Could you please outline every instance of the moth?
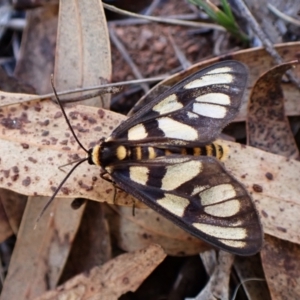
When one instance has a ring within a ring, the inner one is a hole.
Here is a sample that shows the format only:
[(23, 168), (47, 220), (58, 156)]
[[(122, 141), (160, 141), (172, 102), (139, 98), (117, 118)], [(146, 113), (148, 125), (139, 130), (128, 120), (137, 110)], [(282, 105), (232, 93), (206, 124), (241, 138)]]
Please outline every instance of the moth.
[[(262, 228), (258, 214), (250, 196), (244, 186), (225, 170), (222, 163), (229, 154), (229, 149), (220, 141), (215, 141), (223, 129), (238, 113), (242, 97), (246, 87), (248, 74), (247, 68), (241, 63), (236, 61), (223, 61), (198, 71), (172, 87), (144, 106), (116, 128), (108, 138), (102, 140), (100, 144), (88, 150), (84, 148), (78, 140), (59, 101), (60, 105), (70, 129), (81, 147), (87, 152), (87, 157), (79, 161), (72, 169), (69, 174), (80, 164), (85, 161), (100, 167), (104, 175), (108, 175), (111, 181), (124, 191), (129, 193), (191, 234), (223, 250), (239, 255), (252, 255), (258, 252), (262, 245)], [(53, 199), (68, 177), (68, 175), (58, 188), (52, 198)]]

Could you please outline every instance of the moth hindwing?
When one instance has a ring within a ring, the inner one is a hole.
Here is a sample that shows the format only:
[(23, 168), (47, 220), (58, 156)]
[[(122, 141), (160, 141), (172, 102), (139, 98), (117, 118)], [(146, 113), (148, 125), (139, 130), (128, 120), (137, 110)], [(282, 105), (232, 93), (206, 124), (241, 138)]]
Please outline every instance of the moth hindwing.
[(108, 173), (113, 181), (121, 188), (190, 233), (223, 250), (240, 255), (252, 255), (260, 250), (262, 243), (262, 229), (257, 211), (247, 190), (232, 176), (224, 168), (220, 162), (226, 159), (229, 150), (220, 142), (214, 142), (222, 130), (237, 114), (247, 82), (248, 72), (244, 65), (236, 61), (225, 61), (213, 65), (197, 72), (175, 85), (139, 110), (114, 130), (111, 135), (97, 146), (88, 151), (88, 162), (100, 166), (104, 173)]

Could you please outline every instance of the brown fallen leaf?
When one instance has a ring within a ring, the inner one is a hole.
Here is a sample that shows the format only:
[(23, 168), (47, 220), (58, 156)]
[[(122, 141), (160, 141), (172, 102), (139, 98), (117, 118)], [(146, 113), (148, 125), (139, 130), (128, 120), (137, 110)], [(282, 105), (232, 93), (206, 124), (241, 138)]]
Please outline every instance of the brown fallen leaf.
[(4, 190), (1, 189), (0, 192), (1, 193), (0, 196), (0, 241), (1, 243), (9, 237), (14, 233), (10, 225), (8, 216), (6, 214), (4, 207), (2, 203), (3, 199), (2, 198), (2, 194)]
[(174, 225), (173, 223), (153, 210), (147, 209), (135, 209), (135, 215), (132, 214), (132, 208), (126, 207), (119, 207), (113, 206), (109, 211), (109, 221), (111, 232), (119, 247), (125, 251), (135, 251), (154, 243), (161, 245), (164, 250), (168, 255), (177, 256), (195, 255), (211, 248), (211, 246), (199, 239), (192, 236), (188, 233)]
[[(36, 195), (51, 196), (56, 188), (66, 175), (69, 166), (60, 171), (57, 167), (85, 156), (84, 152), (78, 147), (67, 126), (58, 106), (49, 101), (35, 102), (2, 108), (0, 119), (0, 126), (1, 130), (0, 137), (4, 155), (0, 154), (1, 162), (0, 179), (2, 187), (11, 189), (23, 194), (32, 196)], [(101, 138), (108, 135), (125, 117), (105, 110), (86, 107), (77, 106), (72, 108), (65, 108), (68, 114), (81, 142), (88, 148), (98, 143)], [(113, 203), (113, 188), (110, 183), (100, 179), (100, 170), (87, 164), (82, 164), (66, 183), (60, 192), (61, 196), (72, 198), (85, 196), (90, 199), (106, 201)], [(47, 172), (40, 173), (47, 164)], [(22, 156), (22, 160), (17, 158)]]
[(14, 74), (19, 80), (33, 86), (37, 94), (49, 92), (51, 91), (50, 76), (54, 69), (53, 67), (56, 38), (57, 28), (57, 14), (58, 4), (53, 4), (30, 10), (26, 16), (27, 20), (25, 29), (23, 33), (22, 41), (19, 56)]
[(71, 247), (66, 264), (60, 277), (59, 283), (63, 283), (76, 275), (89, 270), (95, 266), (101, 266), (112, 258), (112, 243), (110, 237), (110, 229), (104, 213), (104, 204), (94, 201), (87, 201), (79, 227)]
[(47, 292), (39, 297), (35, 298), (35, 300), (68, 299), (112, 299), (110, 300), (117, 299), (123, 294), (129, 291), (135, 291), (140, 285), (149, 275), (163, 260), (166, 256), (164, 252), (160, 246), (153, 244), (145, 248), (134, 252), (123, 254), (111, 260), (100, 267), (95, 267), (88, 272), (87, 273), (78, 275), (59, 287), (54, 291)]
[[(205, 300), (209, 299), (211, 300), (224, 299), (228, 299), (229, 293), (229, 282), (231, 269), (234, 259), (234, 255), (220, 250), (217, 261), (215, 263), (213, 270), (211, 270), (209, 281), (199, 294), (194, 298), (189, 298), (189, 300)], [(209, 252), (202, 254), (201, 257), (214, 255), (214, 253)]]
[[(55, 73), (54, 80), (55, 86), (58, 91), (69, 90), (74, 88), (95, 86), (101, 83), (100, 79), (110, 80), (112, 70), (110, 44), (106, 20), (101, 1), (96, 0), (84, 1), (71, 0), (60, 4), (59, 9), (59, 23), (55, 59)], [(110, 104), (110, 95), (103, 95), (101, 100), (99, 96), (95, 98), (84, 101), (85, 105), (102, 106), (108, 108)]]
[[(286, 70), (290, 69), (292, 65), (298, 63), (298, 61), (280, 65), (274, 68), (259, 78), (252, 92), (251, 100), (249, 104), (249, 127), (248, 135), (250, 144), (264, 150), (283, 155), (287, 157), (298, 157), (299, 153), (287, 119), (285, 115), (283, 92), (281, 88), (281, 79)], [(300, 262), (299, 264), (300, 245), (290, 243), (265, 234), (265, 240), (264, 245), (261, 251), (261, 260), (266, 280), (272, 299), (298, 299), (300, 296), (300, 290), (298, 287), (297, 280), (300, 276)], [(275, 218), (278, 222), (277, 230), (285, 233), (289, 232), (290, 228), (296, 225), (296, 218), (293, 219), (294, 203), (282, 203), (277, 206), (278, 202), (271, 200), (274, 205), (270, 205), (270, 209), (262, 213), (268, 218)], [(289, 228), (285, 228), (285, 223), (280, 224), (281, 219), (281, 215), (283, 211), (291, 215), (288, 220)], [(269, 172), (268, 177), (272, 182), (273, 178)], [(298, 175), (293, 174), (296, 178)]]
[(283, 241), (267, 235), (266, 238), (265, 244), (261, 252), (261, 257), (266, 278), (272, 299), (299, 299), (300, 295), (300, 264), (299, 260), (300, 254), (300, 246), (286, 241)]
[(54, 214), (49, 218), (43, 218), (39, 223), (35, 230), (33, 229), (37, 215), (48, 199), (44, 198), (35, 197), (28, 200), (23, 220), (19, 229), (18, 236), (9, 267), (9, 271), (5, 280), (1, 296), (2, 299), (32, 299), (50, 288), (55, 288), (57, 284), (68, 254), (72, 245), (78, 226), (78, 215), (81, 215), (81, 210), (77, 210), (67, 217), (63, 213), (66, 208), (70, 206), (70, 201), (55, 202), (52, 208)]
[[(6, 219), (9, 225), (10, 229), (9, 231), (13, 231), (11, 232), (16, 235), (18, 232), (24, 210), (26, 206), (27, 197), (24, 195), (19, 194), (9, 190), (1, 189), (0, 190), (1, 211), (1, 215), (3, 213), (2, 217), (0, 217), (1, 222), (5, 222)], [(3, 223), (0, 227), (3, 234), (5, 232), (4, 229), (4, 225)]]
[(284, 107), (285, 101), (281, 87), (282, 77), (285, 73), (288, 70), (300, 62), (294, 61), (292, 62), (280, 65), (273, 68), (260, 77), (255, 84), (251, 94), (248, 106), (248, 113), (247, 124), (248, 128), (247, 132), (248, 138), (248, 144), (254, 147), (291, 158), (295, 158), (299, 157), (299, 152), (290, 128), (288, 120), (286, 116)]
[[(271, 300), (269, 291), (268, 286), (264, 278), (264, 271), (262, 267), (261, 261), (260, 254), (249, 257), (236, 256), (234, 262), (234, 269), (236, 273), (237, 277), (234, 281), (235, 287), (239, 289), (244, 289), (245, 292), (249, 299), (256, 299)], [(238, 285), (242, 282), (242, 286)]]

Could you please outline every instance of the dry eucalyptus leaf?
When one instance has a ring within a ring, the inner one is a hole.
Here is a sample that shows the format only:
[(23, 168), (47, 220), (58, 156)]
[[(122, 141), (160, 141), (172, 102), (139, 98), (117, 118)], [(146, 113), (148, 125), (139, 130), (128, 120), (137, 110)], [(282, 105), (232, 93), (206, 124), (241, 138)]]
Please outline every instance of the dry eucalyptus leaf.
[(276, 237), (300, 244), (300, 238), (299, 231), (300, 221), (299, 217), (300, 209), (300, 202), (299, 197), (300, 191), (299, 176), (298, 176), (300, 165), (298, 161), (269, 153), (255, 148), (234, 143), (225, 142), (229, 145), (231, 154), (225, 163), (225, 167), (233, 176), (244, 184), (252, 196), (260, 215), (264, 230), (264, 232)]
[[(57, 167), (84, 155), (83, 151), (77, 146), (57, 106), (50, 102), (45, 101), (29, 105), (17, 105), (2, 109), (0, 117), (0, 134), (1, 144), (5, 150), (0, 153), (1, 162), (0, 169), (0, 187), (16, 190), (26, 195), (44, 195), (51, 196), (54, 190), (65, 176), (64, 172)], [(256, 202), (266, 232), (277, 237), (295, 242), (300, 244), (300, 237), (298, 233), (300, 208), (299, 198), (300, 188), (298, 175), (300, 168), (300, 162), (239, 144), (223, 141), (229, 146), (230, 154), (225, 163), (227, 170), (247, 187)], [(82, 106), (67, 107), (67, 112), (79, 138), (86, 147), (90, 147), (98, 143), (101, 138), (106, 136), (126, 117), (101, 109)], [(81, 165), (72, 175), (58, 194), (63, 197), (84, 197), (99, 201), (113, 202), (113, 186), (99, 177), (100, 169), (95, 166), (91, 166), (86, 163)], [(133, 197), (117, 189), (116, 203), (132, 203)], [(41, 172), (47, 164), (47, 172)]]
[[(145, 103), (151, 99), (151, 93), (155, 92), (155, 90), (161, 88), (162, 85), (171, 86), (178, 82), (189, 75), (219, 61), (230, 60), (237, 60), (248, 66), (249, 70), (249, 75), (248, 86), (245, 93), (240, 110), (235, 119), (237, 121), (244, 121), (246, 120), (248, 100), (252, 89), (259, 76), (267, 71), (274, 66), (274, 61), (266, 51), (262, 48), (251, 48), (215, 58), (209, 59), (194, 65), (188, 69), (178, 74), (169, 77), (161, 82), (152, 89), (139, 101), (137, 105), (133, 107), (132, 112), (136, 111)], [(298, 90), (292, 83), (287, 83), (282, 85), (287, 102), (285, 103), (286, 113), (289, 116), (300, 115), (299, 94)], [(289, 61), (298, 59), (300, 42), (294, 42), (290, 43), (282, 44), (276, 46), (275, 48), (285, 61)], [(300, 77), (300, 68), (296, 68), (294, 71), (296, 76)]]
[(261, 252), (261, 254), (265, 275), (267, 279), (269, 289), (272, 299), (300, 299), (300, 263), (299, 259), (300, 255), (300, 246), (286, 241), (281, 241), (270, 236), (266, 236), (266, 242)]
[(109, 221), (111, 232), (118, 244), (120, 248), (126, 251), (134, 251), (142, 248), (152, 243), (156, 243), (162, 246), (165, 252), (169, 255), (176, 256), (193, 255), (211, 248), (211, 246), (199, 239), (192, 236), (180, 228), (176, 226), (172, 222), (150, 209), (135, 209), (135, 215), (132, 214), (132, 208), (126, 207), (113, 207), (113, 213), (109, 213)]
[(244, 284), (238, 288), (244, 290), (249, 299), (254, 300), (271, 300), (267, 284), (264, 278), (265, 278), (264, 272), (262, 267), (260, 257), (258, 253), (257, 255), (249, 257), (236, 256), (234, 262), (234, 269), (236, 273), (239, 281), (235, 283), (236, 287), (240, 282)]
[(53, 73), (54, 55), (54, 51), (56, 42), (57, 26), (57, 14), (58, 4), (49, 5), (28, 11), (26, 15), (26, 26), (22, 38), (22, 42), (18, 60), (15, 70), (15, 77), (24, 82), (33, 86), (38, 94), (46, 93), (51, 91), (50, 74)]
[(153, 244), (146, 248), (130, 253), (123, 254), (111, 260), (102, 266), (100, 267), (95, 267), (88, 272), (75, 277), (53, 291), (48, 292), (34, 300), (69, 299), (87, 299), (91, 300), (104, 299), (119, 299), (119, 297), (129, 291), (135, 291), (150, 274), (163, 260), (166, 256), (160, 246)]
[[(86, 84), (85, 78), (92, 78), (98, 83), (100, 74), (107, 79), (111, 76), (103, 66), (110, 63), (109, 38), (103, 38), (100, 45), (96, 32), (103, 32), (107, 29), (101, 1), (97, 1), (96, 6), (94, 1), (80, 1), (84, 7), (74, 12), (81, 16), (77, 21), (72, 34), (63, 39), (60, 34), (56, 40), (56, 27), (53, 35), (53, 22), (49, 22), (49, 15), (53, 20), (53, 15), (57, 18), (57, 8), (53, 14), (50, 6), (35, 10), (35, 14), (31, 14), (35, 19), (29, 25), (36, 24), (36, 31), (32, 28), (27, 30), (27, 36), (21, 42), (27, 44), (23, 48), (29, 49), (33, 55), (23, 56), (23, 67), (21, 75), (23, 80), (31, 80), (40, 88), (36, 89), (39, 93), (51, 91), (50, 82), (50, 75), (53, 71), (54, 47), (56, 43), (56, 50), (61, 53), (59, 48), (62, 44), (68, 51), (69, 58), (78, 62), (80, 66), (85, 66), (79, 69), (69, 68), (68, 72), (62, 73), (63, 68), (68, 67), (67, 60), (57, 67), (55, 73), (56, 79), (62, 74), (64, 83), (68, 82), (73, 73), (78, 73), (80, 77), (80, 83)], [(31, 299), (35, 296), (43, 293), (46, 289), (55, 287), (58, 281), (67, 258), (70, 252), (76, 231), (81, 221), (83, 207), (75, 212), (70, 209), (70, 200), (63, 200), (55, 201), (47, 213), (52, 211), (54, 216), (51, 220), (50, 225), (42, 230), (32, 231), (33, 224), (44, 203), (39, 199), (31, 198), (24, 214), (21, 227), (2, 295), (3, 299), (23, 299), (27, 297)], [(54, 138), (47, 140), (50, 135), (47, 131), (47, 118), (41, 118), (35, 128), (30, 128), (31, 134), (35, 135), (35, 129), (39, 128), (43, 130), (43, 134), (38, 129), (38, 134), (44, 141), (39, 140), (34, 146), (29, 138), (26, 142), (26, 132), (19, 128), (22, 136), (17, 144), (9, 143), (10, 138), (1, 144), (7, 152), (12, 154), (10, 159), (12, 163), (16, 162), (14, 170), (13, 179), (18, 181), (20, 171), (27, 174), (19, 181), (25, 190), (30, 188), (31, 184), (39, 181), (49, 171), (46, 167), (58, 160), (60, 154), (49, 152), (43, 147), (49, 143), (53, 145), (58, 141)], [(24, 113), (17, 119), (11, 120), (9, 114), (3, 124), (6, 129), (18, 128), (19, 124), (28, 122), (25, 104), (22, 108)], [(72, 10), (66, 10), (60, 17), (59, 32), (63, 26), (63, 22), (69, 23), (77, 17)], [(82, 54), (82, 49), (88, 49), (88, 56), (76, 57), (76, 45), (71, 43), (74, 38), (80, 42), (78, 53)], [(27, 150), (30, 155), (25, 162), (22, 158), (22, 151)], [(46, 186), (40, 185), (44, 189), (53, 190), (51, 179)], [(71, 1), (63, 1), (59, 4), (61, 9), (71, 3)], [(32, 170), (39, 164), (39, 172), (32, 177)], [(32, 202), (39, 201), (40, 205), (36, 211)], [(82, 180), (81, 189), (90, 189)], [(49, 220), (44, 216), (38, 225), (38, 228), (42, 227), (41, 222)], [(66, 140), (62, 140), (60, 147), (70, 148), (64, 144)], [(66, 83), (63, 89), (72, 89)], [(95, 21), (97, 17), (101, 18), (101, 23)], [(34, 195), (38, 194), (31, 190), (29, 194)], [(54, 131), (59, 132), (61, 128), (57, 127)], [(93, 30), (87, 30), (89, 26), (93, 26)], [(106, 61), (102, 61), (99, 57), (104, 57)], [(54, 178), (57, 170), (51, 174)], [(100, 71), (91, 73), (90, 70), (96, 70)], [(33, 37), (35, 42), (29, 43)], [(75, 6), (78, 1), (72, 1)], [(76, 87), (81, 86), (76, 81)], [(34, 107), (39, 110), (38, 104)], [(58, 172), (64, 174), (63, 170)], [(65, 194), (69, 192), (64, 189)], [(69, 157), (73, 157), (71, 152)]]
[(0, 190), (0, 229), (0, 241), (1, 243), (9, 237), (14, 234), (14, 233), (10, 225), (8, 215), (7, 217), (6, 212), (2, 203), (2, 195), (4, 190)]
[(35, 93), (35, 91), (33, 87), (27, 84), (24, 84), (24, 82), (20, 81), (16, 78), (8, 75), (1, 66), (0, 69), (0, 90), (2, 91), (17, 93), (25, 93), (30, 94)]
[(30, 94), (12, 93), (1, 91), (0, 92), (0, 108), (3, 107), (8, 106), (13, 104), (17, 104), (26, 103), (33, 100), (40, 100), (42, 96)]
[(254, 147), (291, 158), (296, 158), (300, 155), (289, 125), (288, 119), (285, 115), (284, 105), (285, 101), (281, 87), (282, 77), (286, 71), (293, 67), (299, 61), (293, 61), (293, 62), (282, 64), (271, 69), (260, 77), (253, 88), (248, 106), (248, 115), (247, 122), (248, 128), (247, 132), (248, 138), (248, 144)]
[[(49, 101), (44, 101), (6, 107), (1, 109), (0, 122), (1, 133), (0, 134), (2, 149), (0, 179), (4, 188), (8, 188), (27, 195), (38, 195), (51, 196), (56, 188), (66, 175), (66, 171), (70, 169), (70, 165), (61, 171), (58, 167), (86, 155), (77, 145), (69, 130), (58, 106)], [(98, 143), (101, 138), (109, 135), (113, 128), (117, 126), (124, 117), (104, 110), (85, 107), (75, 106), (66, 110), (81, 142), (88, 148)], [(86, 197), (90, 199), (106, 201), (113, 203), (114, 190), (111, 184), (101, 179), (99, 168), (86, 164), (81, 165), (60, 191), (60, 196), (71, 197)], [(48, 170), (42, 173), (46, 164)]]
[(187, 300), (216, 300), (220, 299), (229, 300), (229, 282), (231, 269), (234, 259), (234, 255), (220, 250), (217, 264), (213, 272), (210, 277), (208, 282), (203, 290), (194, 298), (187, 298)]
[[(67, 89), (99, 85), (101, 82), (100, 78), (110, 80), (112, 70), (111, 63), (110, 46), (106, 20), (101, 1), (97, 0), (81, 1), (73, 0), (61, 1), (59, 8), (59, 22), (56, 53), (55, 58), (55, 85), (58, 91), (62, 91)], [(86, 100), (84, 105), (93, 105), (98, 106), (102, 104), (100, 98)], [(102, 96), (104, 107), (109, 108), (110, 99), (109, 95)]]
[[(292, 62), (277, 66), (262, 76), (254, 87), (249, 105), (249, 129), (248, 134), (250, 144), (268, 151), (289, 157), (298, 157), (298, 150), (293, 137), (287, 118), (285, 118), (283, 93), (281, 89), (281, 78), (285, 71), (289, 69), (296, 62)], [(300, 291), (296, 285), (291, 287), (288, 283), (292, 282), (299, 277), (297, 263), (300, 247), (287, 241), (283, 241), (279, 239), (265, 235), (265, 242), (261, 252), (262, 263), (272, 299), (297, 299), (300, 295)], [(267, 218), (276, 216), (278, 223), (277, 230), (289, 234), (296, 234), (296, 231), (290, 231), (291, 227), (298, 228), (296, 218), (293, 218), (294, 203), (283, 203), (276, 206), (270, 206), (269, 210), (263, 213)], [(280, 224), (282, 210), (290, 215), (288, 229), (285, 223)], [(272, 204), (278, 204), (278, 201), (272, 201)], [(287, 266), (287, 262), (291, 262), (292, 266)]]
[[(27, 199), (28, 198), (24, 195), (19, 194), (9, 190), (4, 189), (0, 189), (0, 195), (1, 205), (5, 213), (5, 218), (4, 216), (0, 218), (2, 222), (3, 221), (7, 218), (8, 219), (9, 225), (14, 234), (17, 234), (26, 205)], [(0, 226), (2, 231), (5, 227)]]
[(42, 218), (35, 229), (34, 228), (36, 217), (48, 199), (35, 197), (28, 200), (27, 206), (24, 214), (27, 218), (23, 218), (18, 234), (18, 238), (13, 253), (7, 276), (2, 290), (1, 299), (32, 299), (50, 288), (55, 288), (73, 242), (79, 224), (77, 216), (81, 214), (81, 210), (74, 211), (66, 217), (63, 212), (70, 207), (70, 200), (62, 202), (55, 201), (51, 207), (52, 215), (50, 218)]
[[(112, 253), (110, 235), (110, 229), (107, 220), (104, 216), (104, 204), (94, 201), (88, 201), (87, 202), (74, 242), (73, 240), (72, 248), (69, 254), (67, 262), (64, 268), (62, 276), (60, 278), (59, 283), (64, 282), (76, 275), (89, 270), (95, 266), (101, 266), (112, 258)], [(69, 210), (68, 216), (74, 213)]]

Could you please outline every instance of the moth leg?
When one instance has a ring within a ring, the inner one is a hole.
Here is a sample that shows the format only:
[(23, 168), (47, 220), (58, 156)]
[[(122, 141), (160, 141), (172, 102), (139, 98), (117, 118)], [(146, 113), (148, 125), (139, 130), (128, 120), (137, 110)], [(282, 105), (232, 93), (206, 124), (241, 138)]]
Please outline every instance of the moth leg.
[(117, 194), (116, 190), (119, 189), (124, 191), (123, 189), (118, 186), (117, 186), (116, 182), (112, 180), (112, 179), (108, 177), (109, 175), (107, 171), (103, 170), (102, 172), (101, 170), (100, 176), (102, 179), (109, 182), (113, 185), (114, 189), (113, 204), (116, 204), (116, 198)]
[(135, 213), (136, 203), (137, 202), (133, 201), (132, 210), (132, 216), (135, 217)]
[(104, 180), (113, 184), (114, 184), (114, 181), (108, 177), (109, 175), (107, 171), (105, 170), (104, 170), (100, 172), (100, 177)]

